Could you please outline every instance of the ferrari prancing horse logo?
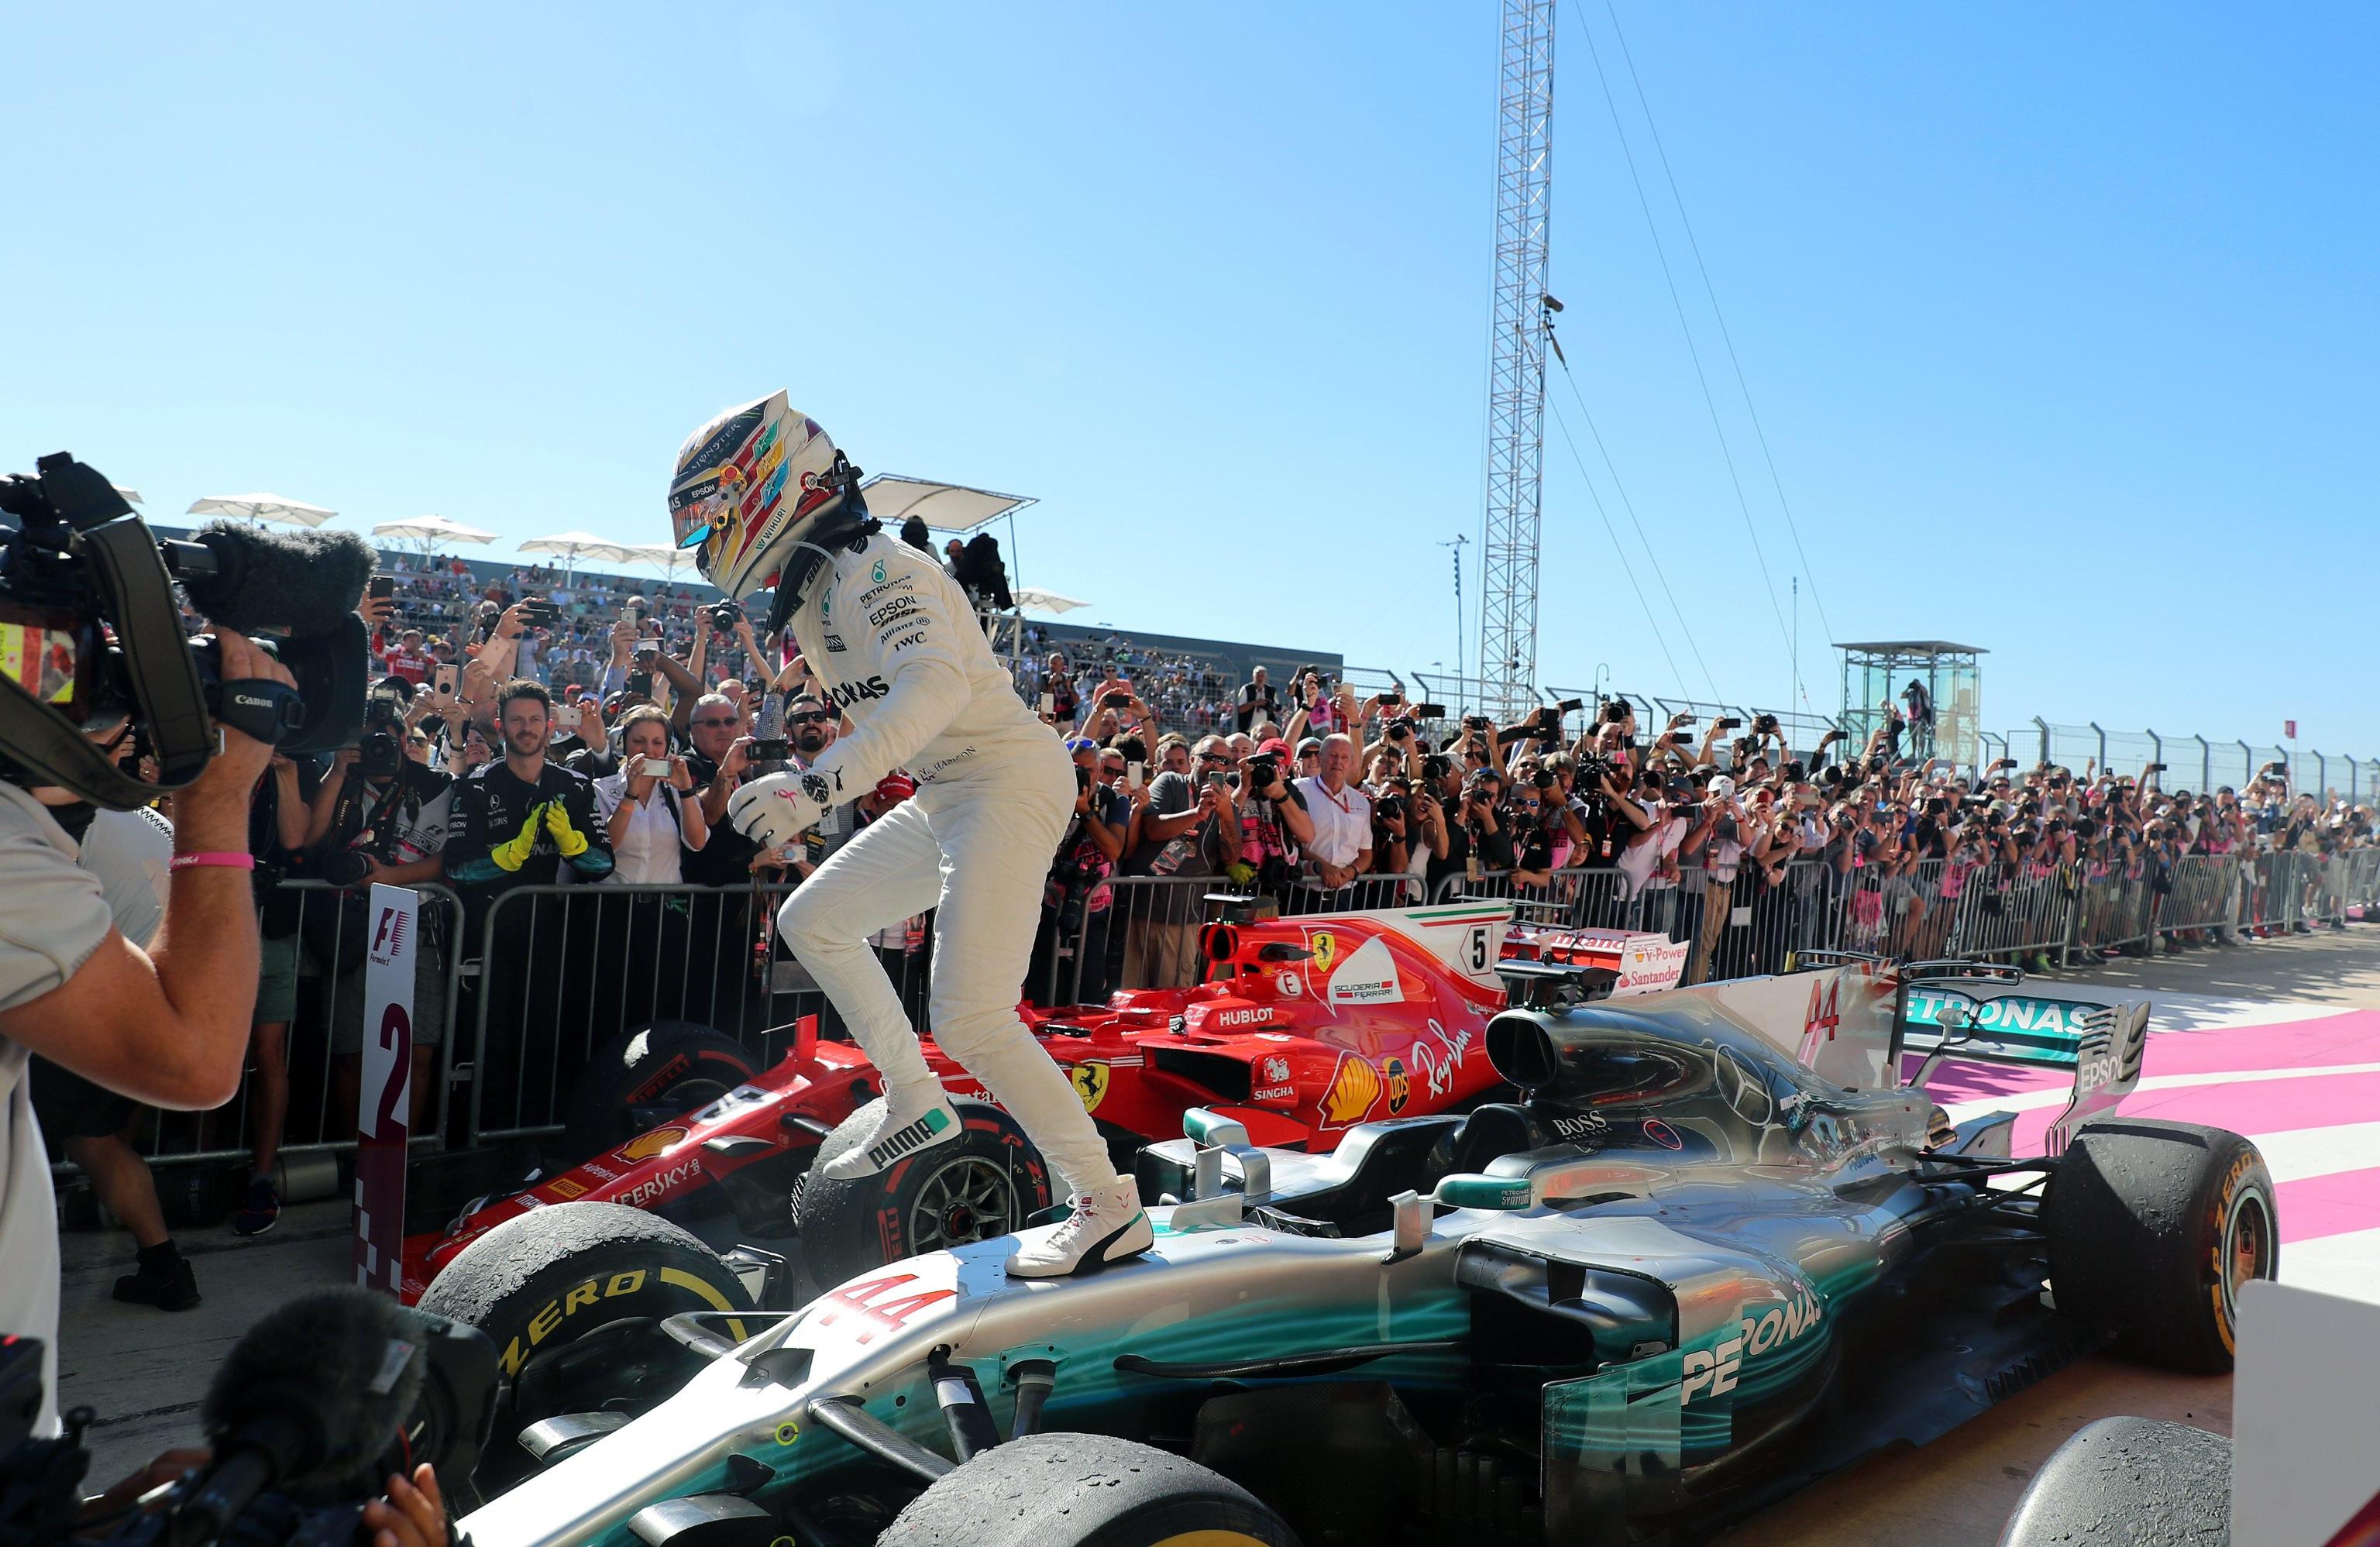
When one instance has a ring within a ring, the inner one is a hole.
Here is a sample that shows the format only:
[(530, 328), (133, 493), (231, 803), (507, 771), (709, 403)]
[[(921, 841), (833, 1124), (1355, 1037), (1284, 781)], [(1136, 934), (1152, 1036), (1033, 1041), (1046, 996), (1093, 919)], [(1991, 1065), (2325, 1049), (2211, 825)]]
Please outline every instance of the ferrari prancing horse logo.
[(1336, 938), (1331, 932), (1326, 930), (1311, 931), (1307, 938), (1315, 973), (1322, 978), (1328, 978), (1336, 957)]
[(1108, 1092), (1111, 1082), (1111, 1069), (1109, 1063), (1093, 1060), (1075, 1065), (1070, 1072), (1070, 1079), (1087, 1113), (1096, 1112)]

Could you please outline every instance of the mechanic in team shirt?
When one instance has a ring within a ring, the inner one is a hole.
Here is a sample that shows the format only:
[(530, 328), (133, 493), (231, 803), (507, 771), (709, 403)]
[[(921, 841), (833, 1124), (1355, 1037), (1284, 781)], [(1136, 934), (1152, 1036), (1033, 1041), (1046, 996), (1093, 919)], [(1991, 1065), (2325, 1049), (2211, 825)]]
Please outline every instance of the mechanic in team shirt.
[(955, 583), (927, 556), (880, 532), (856, 494), (857, 474), (815, 422), (790, 409), (783, 393), (722, 415), (688, 439), (678, 458), (668, 500), (680, 547), (697, 547), (703, 574), (733, 597), (774, 579), (771, 633), (788, 620), (826, 706), (847, 716), (852, 726), (805, 768), (747, 781), (728, 802), (730, 824), (772, 848), (801, 836), (830, 808), (875, 788), (888, 772), (905, 767), (918, 790), (834, 852), (788, 900), (778, 916), (782, 937), (835, 1005), (882, 1077), (886, 1100), (872, 1132), (822, 1168), (838, 1180), (864, 1178), (962, 1131), (947, 1094), (923, 1058), (892, 982), (867, 942), (877, 930), (929, 909), (937, 909), (929, 1001), (935, 1040), (1017, 1118), (1073, 1193), (1072, 1215), (1054, 1229), (1034, 1231), (1006, 1264), (1014, 1275), (1050, 1276), (1093, 1270), (1147, 1250), (1154, 1239), (1133, 1182), (1121, 1176), (1068, 1079), (1027, 1032), (1017, 1013), (1043, 883), (1076, 797), (1075, 775), (1057, 736), (1019, 700)]

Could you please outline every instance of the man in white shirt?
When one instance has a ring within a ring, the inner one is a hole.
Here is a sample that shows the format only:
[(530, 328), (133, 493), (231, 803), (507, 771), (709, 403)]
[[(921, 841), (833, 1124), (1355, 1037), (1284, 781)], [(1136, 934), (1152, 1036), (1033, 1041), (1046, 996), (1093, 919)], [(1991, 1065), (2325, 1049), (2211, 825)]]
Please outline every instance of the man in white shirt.
[(1354, 905), (1348, 889), (1372, 867), (1372, 802), (1361, 787), (1350, 782), (1357, 753), (1351, 736), (1335, 732), (1322, 742), (1318, 773), (1294, 780), (1315, 830), (1313, 840), (1305, 845), (1316, 885), (1303, 888), (1297, 912), (1318, 912)]

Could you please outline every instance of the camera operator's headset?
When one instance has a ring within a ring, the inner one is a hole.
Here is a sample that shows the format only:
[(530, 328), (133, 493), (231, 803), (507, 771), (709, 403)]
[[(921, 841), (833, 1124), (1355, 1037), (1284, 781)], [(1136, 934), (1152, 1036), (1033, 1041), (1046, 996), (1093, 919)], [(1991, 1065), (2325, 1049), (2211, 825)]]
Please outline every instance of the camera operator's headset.
[[(195, 781), (217, 748), (219, 739), (157, 538), (103, 475), (63, 453), (38, 459), (38, 478), (0, 478), (0, 505), (22, 523), (0, 581), (0, 600), (12, 595), (45, 607), (50, 601), (22, 597), (20, 575), (65, 586), (80, 559), (96, 583), (100, 616), (113, 622), (138, 724), (158, 766), (154, 784), (126, 775), (66, 713), (0, 674), (0, 764), (21, 771), (29, 784), (56, 785), (104, 808), (128, 811)], [(278, 683), (225, 683), (223, 720), (269, 743), (282, 724), (285, 690)], [(95, 619), (79, 619), (77, 677), (97, 697), (107, 693), (96, 678), (106, 666)]]

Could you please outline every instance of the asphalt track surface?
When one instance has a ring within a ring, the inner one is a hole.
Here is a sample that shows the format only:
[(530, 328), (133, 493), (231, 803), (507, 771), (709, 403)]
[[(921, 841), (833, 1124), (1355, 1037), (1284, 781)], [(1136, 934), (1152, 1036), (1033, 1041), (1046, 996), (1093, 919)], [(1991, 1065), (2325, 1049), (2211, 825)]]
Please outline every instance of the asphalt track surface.
[[(2380, 1302), (2380, 925), (2194, 952), (2034, 980), (2042, 994), (2089, 985), (2153, 1000), (2143, 1082), (2124, 1112), (2230, 1127), (2257, 1141), (2278, 1184), (2283, 1281)], [(96, 1408), (94, 1482), (111, 1482), (166, 1446), (197, 1439), (196, 1408), (212, 1370), (249, 1323), (282, 1299), (348, 1279), (348, 1209), (344, 1200), (292, 1206), (272, 1235), (244, 1241), (221, 1231), (183, 1237), (206, 1299), (199, 1309), (175, 1316), (113, 1301), (113, 1278), (130, 1268), (130, 1239), (119, 1233), (79, 1232), (66, 1239), (61, 1405)], [(1929, 1447), (1882, 1454), (1776, 1506), (1720, 1540), (1730, 1547), (1901, 1547), (1908, 1543), (1988, 1547), (2032, 1472), (2073, 1430), (2102, 1415), (2140, 1412), (2229, 1432), (2230, 1380), (2176, 1376), (2099, 1357), (2060, 1372)], [(1934, 1083), (1953, 1114), (2013, 1106), (2019, 1146), (2034, 1142), (2058, 1107), (2061, 1083), (2029, 1071), (1944, 1067)]]

